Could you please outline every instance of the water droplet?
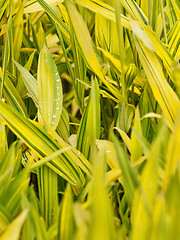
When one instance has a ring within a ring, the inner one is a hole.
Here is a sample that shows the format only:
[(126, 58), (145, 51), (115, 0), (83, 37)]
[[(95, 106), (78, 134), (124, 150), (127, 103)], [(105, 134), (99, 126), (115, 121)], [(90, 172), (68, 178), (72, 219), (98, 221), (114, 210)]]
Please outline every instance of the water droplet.
[(81, 153), (80, 151), (77, 152), (79, 156)]
[(47, 62), (49, 60), (46, 59), (45, 61)]
[(59, 91), (57, 94), (58, 95), (60, 95)]
[(42, 102), (43, 104), (43, 101)]
[(55, 108), (58, 110), (59, 110), (59, 107)]
[(60, 82), (60, 79), (55, 80), (58, 82)]
[(57, 99), (60, 100), (60, 98)]
[(58, 72), (56, 72), (55, 74), (57, 77), (58, 73)]
[(70, 65), (74, 68), (75, 67), (75, 63), (73, 63)]
[(48, 116), (50, 116), (50, 113), (48, 113)]
[(59, 87), (56, 88), (59, 89)]
[(56, 118), (56, 117), (55, 113), (52, 117), (55, 118)]
[(52, 122), (52, 125), (54, 125), (54, 122)]

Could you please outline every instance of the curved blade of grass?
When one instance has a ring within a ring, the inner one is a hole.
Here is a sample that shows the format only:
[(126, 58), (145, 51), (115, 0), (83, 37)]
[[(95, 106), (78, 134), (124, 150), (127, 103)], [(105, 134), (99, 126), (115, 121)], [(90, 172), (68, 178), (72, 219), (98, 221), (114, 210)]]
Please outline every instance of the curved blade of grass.
[(54, 158), (67, 151), (72, 149), (74, 147), (68, 146), (70, 147), (63, 148), (55, 152), (54, 152), (48, 156), (40, 160), (32, 165), (31, 165), (30, 169), (32, 170), (30, 171), (34, 171), (35, 169), (40, 167)]
[[(47, 156), (53, 152), (58, 150), (62, 148), (47, 132), (40, 128), (37, 123), (27, 119), (21, 115), (16, 111), (1, 101), (0, 104), (0, 115), (5, 121), (8, 126), (17, 136), (26, 141), (26, 145), (38, 152), (41, 157)], [(81, 171), (74, 162), (78, 161), (76, 154), (69, 155), (68, 153), (65, 153), (58, 157), (57, 157), (48, 163), (47, 165), (58, 174), (71, 183), (76, 186), (80, 188), (84, 185), (85, 180), (83, 175)]]

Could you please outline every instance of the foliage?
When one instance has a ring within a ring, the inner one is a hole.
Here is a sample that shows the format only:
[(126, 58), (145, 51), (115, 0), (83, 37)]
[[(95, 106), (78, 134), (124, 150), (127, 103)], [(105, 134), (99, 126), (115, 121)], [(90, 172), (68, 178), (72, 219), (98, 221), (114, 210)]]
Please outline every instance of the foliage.
[(83, 0), (32, 0), (28, 1), (18, 0), (0, 0), (0, 149), (0, 239), (45, 240), (51, 239), (64, 240), (74, 239), (89, 240), (102, 239), (111, 240), (180, 239), (179, 221), (180, 215), (179, 201), (180, 197), (180, 157), (179, 153), (180, 139), (180, 23), (180, 5), (178, 0), (142, 0), (103, 0), (99, 1)]

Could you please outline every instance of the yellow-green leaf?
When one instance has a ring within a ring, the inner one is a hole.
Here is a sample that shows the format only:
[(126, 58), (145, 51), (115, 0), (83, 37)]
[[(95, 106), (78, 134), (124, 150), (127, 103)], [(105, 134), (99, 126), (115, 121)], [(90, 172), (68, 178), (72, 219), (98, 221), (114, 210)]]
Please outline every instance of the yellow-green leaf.
[(61, 80), (56, 66), (52, 56), (46, 46), (44, 44), (44, 46), (40, 53), (38, 65), (38, 82), (39, 104), (40, 110), (39, 114), (39, 118), (42, 122), (41, 114), (48, 120), (55, 130), (59, 122), (62, 110), (62, 106), (63, 96)]

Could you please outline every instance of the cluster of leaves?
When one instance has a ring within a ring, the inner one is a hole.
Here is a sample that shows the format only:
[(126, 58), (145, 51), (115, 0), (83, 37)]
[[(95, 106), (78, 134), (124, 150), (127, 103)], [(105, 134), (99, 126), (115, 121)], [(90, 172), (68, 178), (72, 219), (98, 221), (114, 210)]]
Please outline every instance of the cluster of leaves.
[(179, 201), (180, 197), (180, 157), (179, 153), (180, 139), (180, 64), (180, 5), (179, 0), (116, 0), (112, 1), (72, 0), (32, 0), (28, 1), (18, 0), (0, 0), (0, 7), (0, 123), (0, 239), (44, 240), (49, 239), (105, 240), (122, 239), (142, 240), (149, 239), (180, 239), (179, 219), (180, 215)]

